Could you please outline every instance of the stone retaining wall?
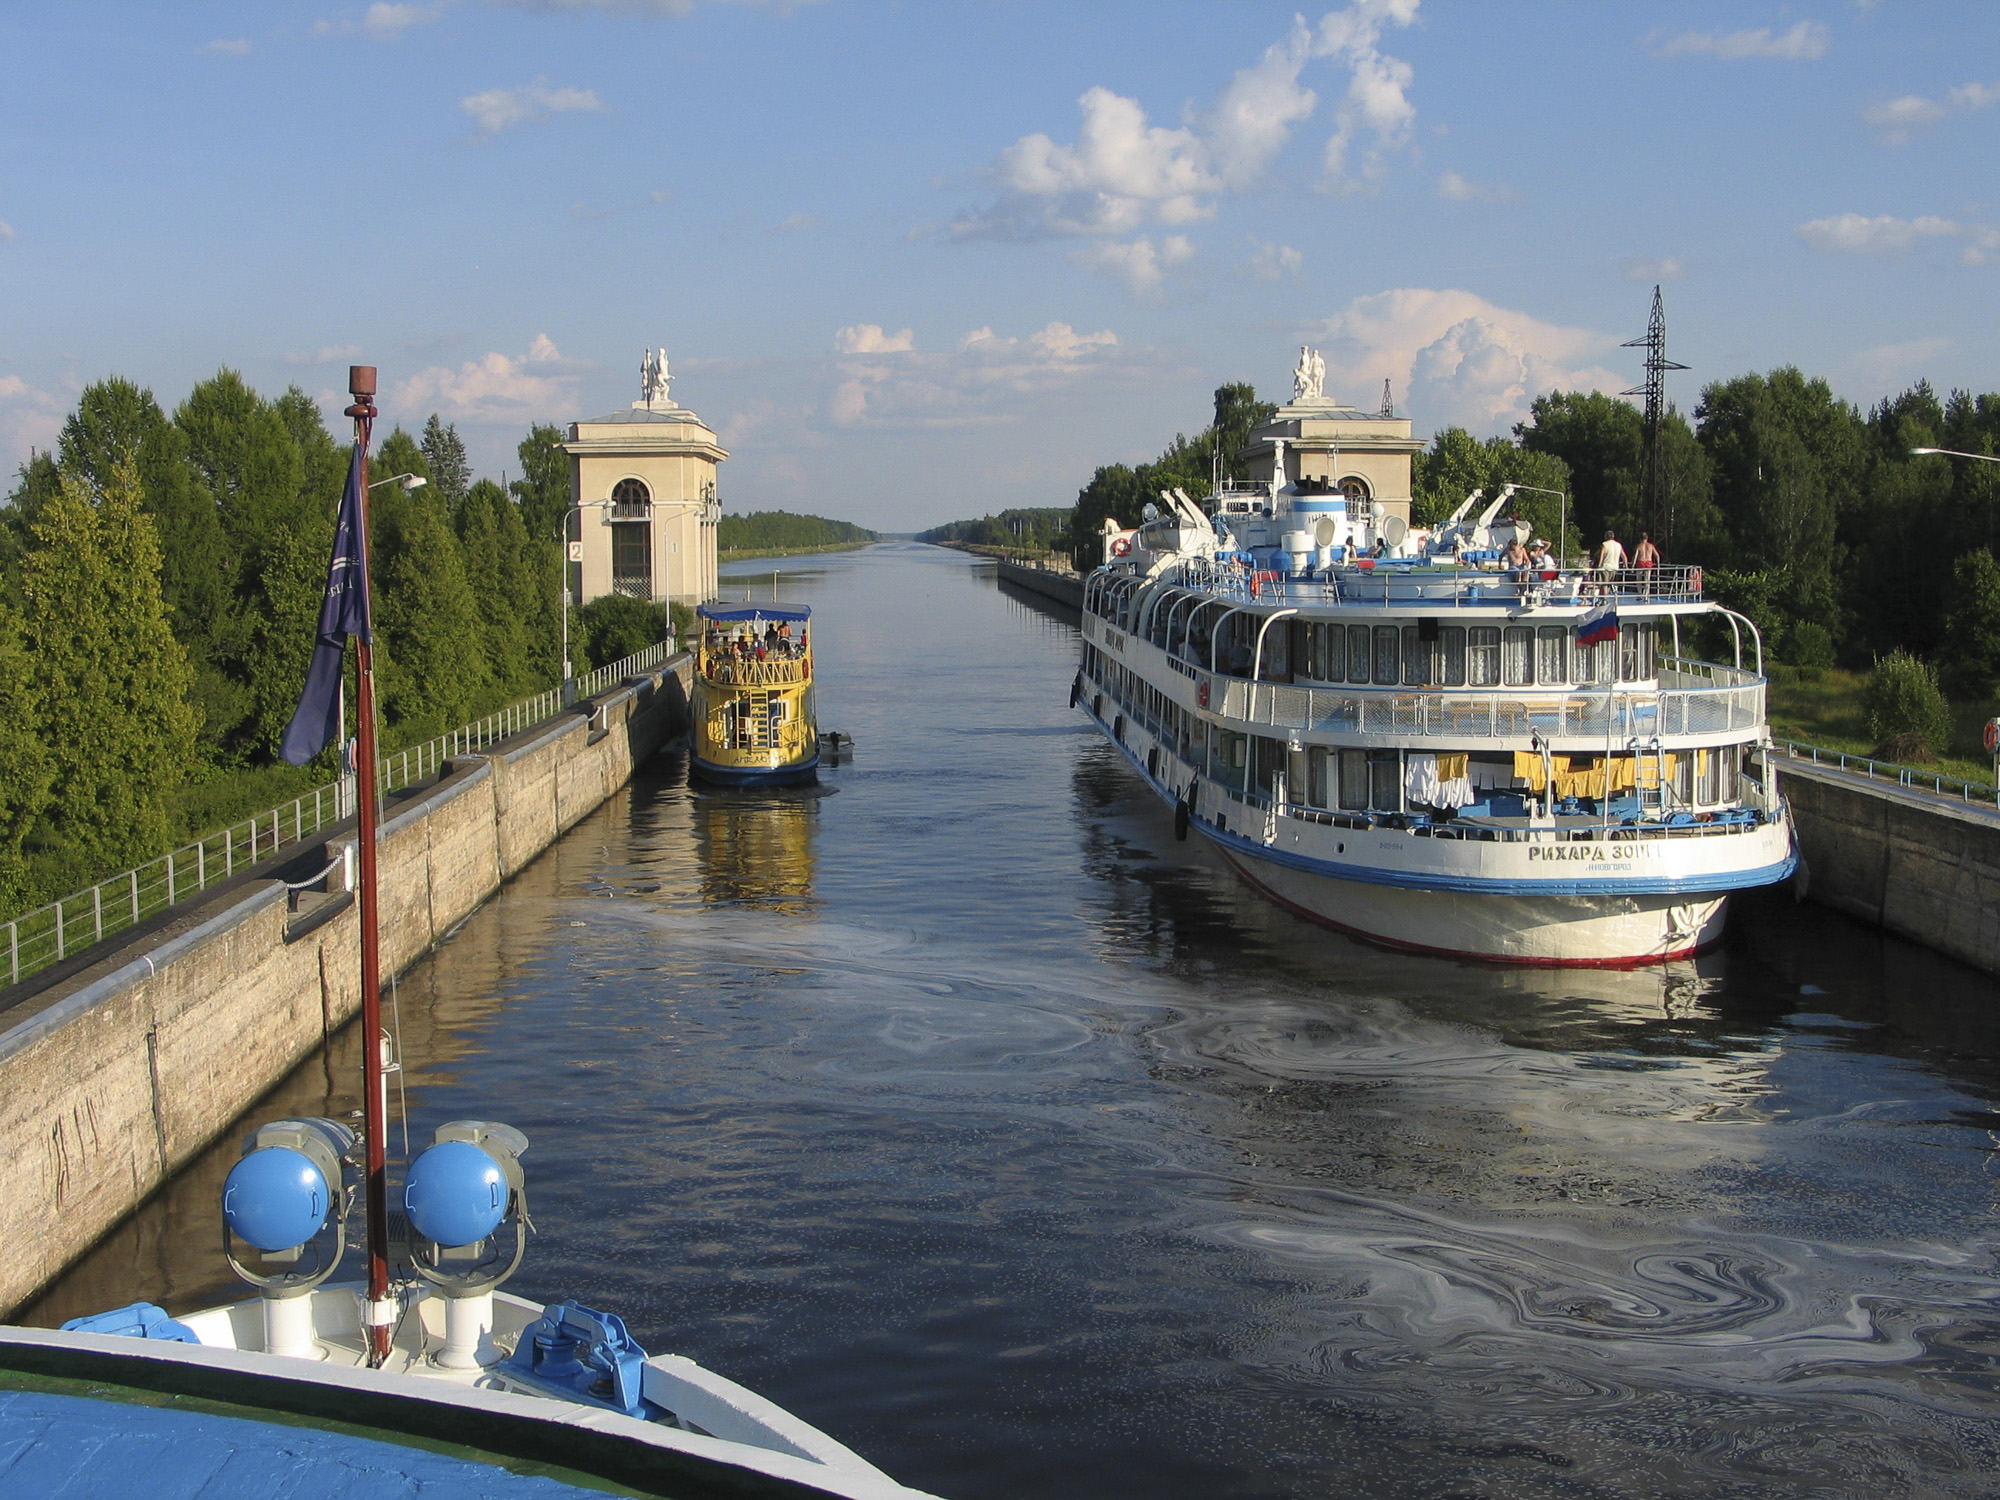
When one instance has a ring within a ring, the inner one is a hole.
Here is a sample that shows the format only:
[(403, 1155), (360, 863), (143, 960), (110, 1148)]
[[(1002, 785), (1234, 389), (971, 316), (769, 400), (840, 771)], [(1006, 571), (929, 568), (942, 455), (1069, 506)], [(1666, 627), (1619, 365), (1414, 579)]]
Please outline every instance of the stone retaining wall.
[[(319, 913), (294, 913), (283, 882), (262, 880), (190, 906), (190, 915), (8, 1013), (0, 1044), (0, 1206), (0, 1308), (16, 1308), (208, 1145), (359, 1009), (358, 910), (349, 897), (326, 898)], [(483, 754), (458, 757), (437, 785), (395, 806), (383, 825), (379, 856), (383, 977), (406, 970), (513, 875), (617, 790), (657, 747), (684, 730), (691, 663), (684, 653), (654, 672)], [(329, 859), (353, 842), (350, 836), (328, 842)]]
[(1807, 871), (1806, 894), (1812, 899), (1991, 973), (2000, 973), (2000, 816), (1829, 767), (1778, 759), (1780, 785), (1791, 806)]

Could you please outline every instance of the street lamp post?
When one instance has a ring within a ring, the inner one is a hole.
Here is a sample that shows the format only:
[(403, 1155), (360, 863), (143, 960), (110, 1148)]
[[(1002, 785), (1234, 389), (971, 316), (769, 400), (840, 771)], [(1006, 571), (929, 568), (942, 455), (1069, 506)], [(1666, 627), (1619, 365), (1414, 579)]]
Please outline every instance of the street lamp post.
[(2000, 464), (2000, 456), (1974, 453), (1930, 447), (1916, 447), (1908, 451), (1913, 456), (1948, 456)]
[(423, 487), (428, 483), (427, 479), (413, 473), (405, 473), (370, 483), (368, 487), (371, 490), (386, 484), (397, 483), (407, 492)]
[(1566, 549), (1567, 493), (1563, 491), (1518, 483), (1512, 483), (1511, 488), (1536, 492), (1553, 494), (1559, 496), (1559, 535), (1558, 560), (1560, 561)]

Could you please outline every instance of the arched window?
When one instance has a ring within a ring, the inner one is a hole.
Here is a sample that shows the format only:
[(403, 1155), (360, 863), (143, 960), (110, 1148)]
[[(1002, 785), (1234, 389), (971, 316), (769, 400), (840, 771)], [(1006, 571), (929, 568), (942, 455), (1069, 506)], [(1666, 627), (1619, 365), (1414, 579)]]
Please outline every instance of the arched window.
[(644, 482), (636, 478), (626, 478), (619, 481), (614, 487), (610, 498), (616, 505), (644, 505), (650, 503), (650, 493)]
[(1370, 499), (1370, 490), (1366, 481), (1359, 476), (1351, 475), (1340, 480), (1338, 487), (1339, 491), (1344, 494), (1350, 504)]

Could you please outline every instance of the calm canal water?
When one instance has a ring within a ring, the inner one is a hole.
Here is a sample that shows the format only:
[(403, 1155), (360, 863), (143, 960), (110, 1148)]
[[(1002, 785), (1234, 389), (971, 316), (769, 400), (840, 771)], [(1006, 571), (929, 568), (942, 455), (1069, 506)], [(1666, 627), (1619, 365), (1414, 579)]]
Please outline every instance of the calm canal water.
[[(948, 1497), (1982, 1495), (2000, 1489), (2000, 1282), (1995, 1275), (2000, 1034), (1989, 980), (1777, 893), (1739, 901), (1726, 952), (1642, 975), (1516, 973), (1383, 954), (1270, 909), (1199, 852), (1066, 703), (1075, 631), (996, 587), (990, 567), (949, 551), (897, 544), (781, 563), (783, 596), (815, 605), (822, 726), (852, 733), (858, 750), (813, 793), (726, 795), (692, 789), (670, 754), (492, 901), (400, 986), (413, 1138), (454, 1116), (498, 1117), (524, 1129), (536, 1239), (512, 1290), (620, 1310), (649, 1349), (681, 1352), (769, 1394), (910, 1483)], [(29, 1311), (40, 1322), (148, 1295), (180, 1309), (226, 1292), (213, 1222), (235, 1139), (222, 1143)], [(256, 1114), (352, 1107), (353, 1034), (286, 1083)], [(731, 570), (768, 598), (768, 562)]]

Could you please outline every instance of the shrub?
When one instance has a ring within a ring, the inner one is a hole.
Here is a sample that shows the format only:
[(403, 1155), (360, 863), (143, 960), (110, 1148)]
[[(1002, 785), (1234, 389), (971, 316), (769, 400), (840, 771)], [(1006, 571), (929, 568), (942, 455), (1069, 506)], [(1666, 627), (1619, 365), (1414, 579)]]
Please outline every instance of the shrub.
[(576, 616), (583, 657), (591, 670), (602, 667), (637, 653), (667, 637), (667, 614), (660, 605), (611, 593), (592, 600)]
[(1918, 763), (1931, 760), (1950, 746), (1951, 714), (1932, 667), (1901, 650), (1877, 660), (1865, 690), (1869, 732), (1878, 741), (1875, 753), (1879, 758)]
[(1835, 649), (1832, 634), (1825, 626), (1811, 620), (1801, 620), (1793, 623), (1786, 632), (1784, 656), (1789, 663), (1802, 669), (1821, 670), (1832, 667), (1835, 663)]

